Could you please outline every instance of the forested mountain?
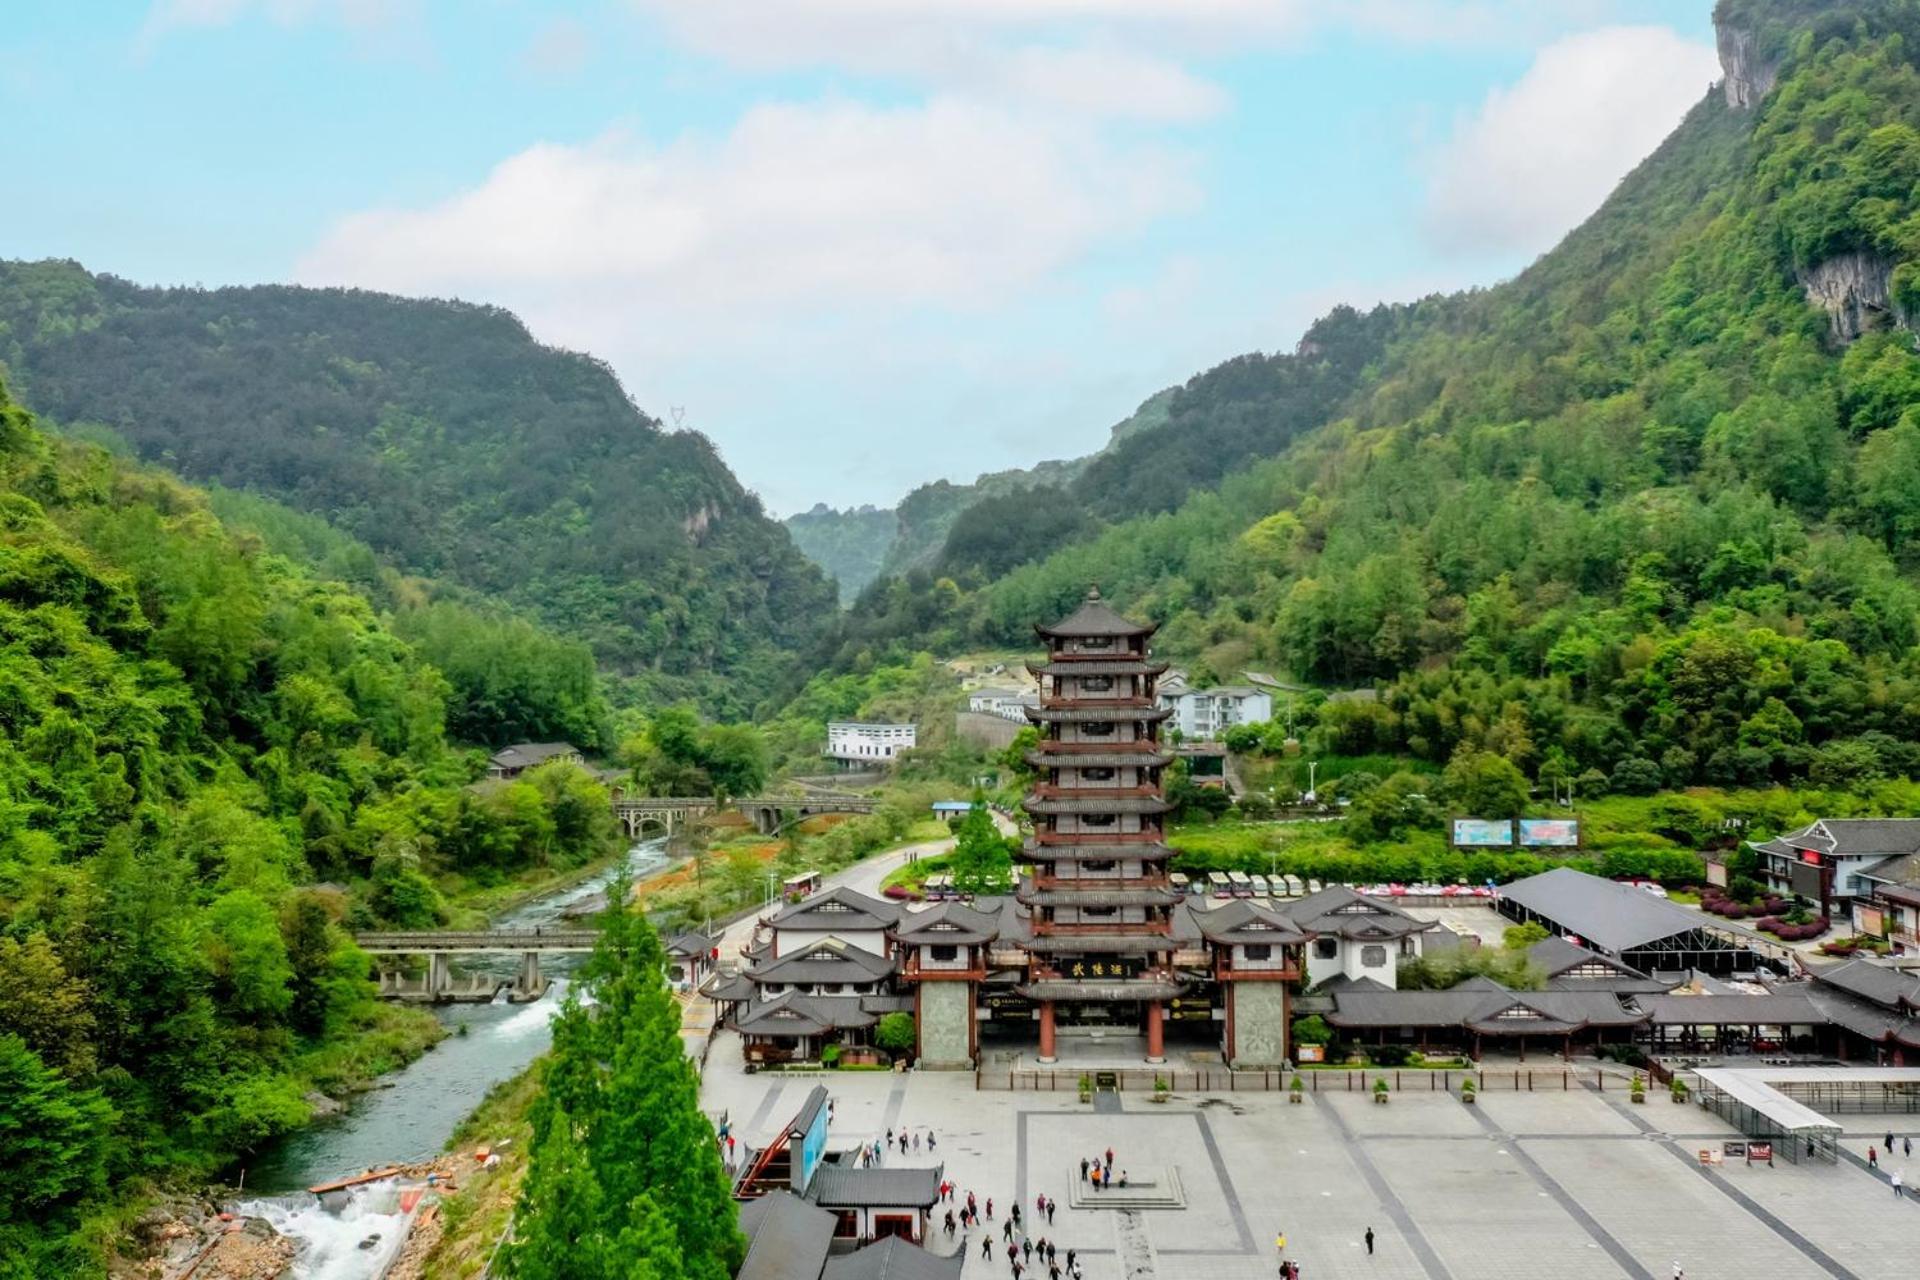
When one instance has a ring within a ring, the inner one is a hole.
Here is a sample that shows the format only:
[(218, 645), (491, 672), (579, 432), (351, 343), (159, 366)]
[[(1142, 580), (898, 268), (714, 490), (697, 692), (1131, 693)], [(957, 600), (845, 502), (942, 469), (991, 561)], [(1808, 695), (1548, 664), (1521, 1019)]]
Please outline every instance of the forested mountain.
[[(842, 657), (849, 665), (911, 646), (1019, 643), (1033, 619), (1061, 613), (1088, 583), (1162, 623), (1161, 648), (1224, 672), (1253, 661), (1331, 683), (1377, 682), (1382, 698), (1330, 706), (1325, 727), (1334, 750), (1408, 752), (1442, 762), (1463, 745), (1499, 752), (1532, 772), (1599, 770), (1635, 787), (1821, 776), (1830, 783), (1908, 769), (1920, 728), (1920, 360), (1906, 319), (1920, 310), (1920, 9), (1913, 0), (1724, 0), (1716, 14), (1727, 77), (1586, 224), (1510, 283), (1335, 323), (1345, 347), (1327, 381), (1354, 380), (1315, 424), (1305, 419), (1299, 368), (1259, 356), (1221, 366), (1221, 393), (1187, 417), (1186, 435), (1247, 442), (1181, 506), (1119, 474), (1090, 514), (1115, 520), (1130, 502), (1153, 514), (1119, 520), (1060, 552), (979, 583), (922, 572), (874, 584), (850, 617)], [(1031, 514), (1036, 528), (1061, 520), (1052, 509)]]
[(19, 400), (66, 427), (97, 424), (121, 436), (140, 456), (197, 479), (258, 492), (324, 518), (405, 570), (473, 588), (522, 607), (591, 646), (603, 664), (659, 696), (697, 695), (714, 711), (744, 713), (832, 621), (832, 590), (697, 432), (664, 430), (632, 405), (607, 367), (587, 357), (539, 346), (515, 317), (498, 309), (353, 291), (294, 288), (152, 289), (52, 261), (0, 264), (0, 360)]
[(988, 499), (1023, 494), (1039, 488), (1068, 486), (1105, 454), (1133, 436), (1168, 422), (1168, 406), (1178, 389), (1166, 389), (1145, 400), (1133, 414), (1111, 428), (1108, 442), (1099, 453), (1075, 459), (1042, 461), (1031, 467), (981, 474), (971, 485), (942, 480), (915, 487), (893, 510), (881, 511), (869, 506), (839, 511), (818, 503), (813, 509), (787, 518), (786, 525), (802, 551), (838, 580), (843, 603), (849, 603), (876, 578), (935, 564), (954, 524), (966, 510)]
[[(0, 387), (0, 874), (0, 1277), (99, 1277), (123, 1190), (178, 1174), (202, 1176), (309, 1116), (308, 1090), (348, 1088), (420, 1043), (425, 1015), (375, 1004), (366, 959), (346, 937), (349, 926), (431, 927), (445, 918), (441, 884), (486, 881), (527, 867), (575, 865), (614, 846), (607, 792), (578, 766), (554, 765), (502, 786), (470, 790), (482, 756), (455, 743), (449, 721), (495, 715), (480, 695), (496, 687), (520, 691), (519, 711), (561, 715), (580, 689), (515, 663), (545, 664), (561, 641), (451, 603), (417, 620), (417, 644), (397, 635), (367, 596), (302, 564), (285, 529), (268, 536), (228, 528), (203, 494), (157, 471), (40, 432)], [(436, 668), (428, 653), (493, 667), (498, 685)]]

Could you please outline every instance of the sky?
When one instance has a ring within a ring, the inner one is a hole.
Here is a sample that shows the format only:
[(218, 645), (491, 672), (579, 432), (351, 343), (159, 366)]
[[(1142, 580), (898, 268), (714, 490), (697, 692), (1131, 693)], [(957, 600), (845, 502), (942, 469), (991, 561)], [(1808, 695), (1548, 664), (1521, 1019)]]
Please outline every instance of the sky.
[(10, 195), (0, 219), (0, 257), (62, 257), (142, 283), (344, 285), (505, 305), (541, 340), (606, 359), (643, 410), (703, 432), (773, 512), (894, 501), (917, 484), (1093, 452), (1142, 399), (1236, 354), (1286, 349), (1330, 306), (1399, 300), (1508, 278), (1576, 225), (1717, 79), (1708, 0), (314, 0), (12, 0), (0, 32), (0, 139)]

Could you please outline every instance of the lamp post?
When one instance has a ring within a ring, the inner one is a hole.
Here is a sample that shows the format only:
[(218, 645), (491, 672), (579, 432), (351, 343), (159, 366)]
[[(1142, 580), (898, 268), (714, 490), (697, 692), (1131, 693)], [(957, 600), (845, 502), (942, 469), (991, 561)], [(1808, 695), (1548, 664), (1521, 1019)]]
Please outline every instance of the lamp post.
[(1316, 777), (1317, 779), (1317, 761), (1309, 761), (1309, 787), (1304, 799), (1311, 804), (1318, 804)]

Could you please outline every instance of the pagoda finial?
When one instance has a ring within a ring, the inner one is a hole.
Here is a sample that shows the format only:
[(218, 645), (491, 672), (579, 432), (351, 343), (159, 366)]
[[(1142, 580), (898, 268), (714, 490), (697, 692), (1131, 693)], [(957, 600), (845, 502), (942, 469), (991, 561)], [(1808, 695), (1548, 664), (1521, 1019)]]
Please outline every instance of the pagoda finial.
[(1101, 598), (1099, 588), (1097, 583), (1091, 583), (1086, 598), (1090, 602), (1098, 602)]

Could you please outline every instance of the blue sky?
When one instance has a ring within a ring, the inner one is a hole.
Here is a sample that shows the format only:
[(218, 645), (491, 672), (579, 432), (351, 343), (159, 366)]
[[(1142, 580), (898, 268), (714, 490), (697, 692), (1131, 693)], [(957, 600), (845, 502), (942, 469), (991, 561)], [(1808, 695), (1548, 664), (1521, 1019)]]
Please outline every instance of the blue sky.
[(607, 0), (603, 3), (401, 0), (22, 0), (0, 28), (0, 106), (10, 191), (0, 256), (68, 258), (145, 283), (342, 283), (512, 306), (542, 339), (605, 357), (650, 413), (678, 405), (775, 512), (896, 499), (914, 484), (1091, 451), (1143, 397), (1240, 351), (1286, 349), (1331, 304), (1406, 298), (1509, 276), (1576, 223), (1715, 78), (1709, 0)]

